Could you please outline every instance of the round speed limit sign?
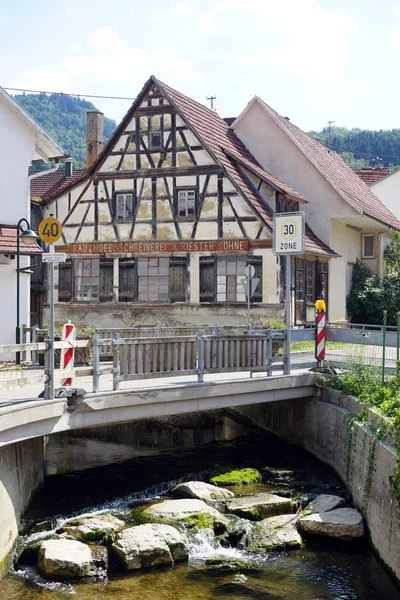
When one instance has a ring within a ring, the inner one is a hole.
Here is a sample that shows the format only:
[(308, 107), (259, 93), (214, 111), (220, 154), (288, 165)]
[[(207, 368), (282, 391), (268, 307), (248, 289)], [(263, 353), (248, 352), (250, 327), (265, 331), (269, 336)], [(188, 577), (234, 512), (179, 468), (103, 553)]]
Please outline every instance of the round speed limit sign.
[(292, 255), (304, 253), (305, 235), (305, 224), (304, 213), (300, 211), (295, 213), (275, 213), (273, 219), (273, 251), (275, 255), (285, 254)]
[(48, 217), (41, 221), (38, 227), (38, 234), (41, 240), (47, 243), (52, 244), (60, 238), (62, 234), (62, 225), (57, 219), (52, 217)]

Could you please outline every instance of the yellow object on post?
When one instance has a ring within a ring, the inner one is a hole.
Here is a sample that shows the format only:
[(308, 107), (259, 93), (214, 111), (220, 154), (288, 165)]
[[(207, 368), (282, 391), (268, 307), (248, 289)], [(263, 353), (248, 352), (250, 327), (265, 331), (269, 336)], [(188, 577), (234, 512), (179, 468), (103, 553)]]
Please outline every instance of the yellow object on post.
[(38, 234), (41, 240), (49, 244), (55, 243), (62, 235), (62, 224), (56, 218), (52, 217), (48, 217), (41, 221), (38, 227)]
[(315, 304), (316, 310), (321, 313), (325, 313), (326, 311), (326, 305), (324, 300), (320, 299), (315, 302)]

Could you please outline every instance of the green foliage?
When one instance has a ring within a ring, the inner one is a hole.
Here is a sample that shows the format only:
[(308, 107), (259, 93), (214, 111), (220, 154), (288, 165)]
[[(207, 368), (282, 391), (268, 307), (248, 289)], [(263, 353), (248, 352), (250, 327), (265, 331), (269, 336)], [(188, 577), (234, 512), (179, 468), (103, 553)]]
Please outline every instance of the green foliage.
[(237, 469), (230, 467), (222, 467), (211, 472), (210, 477), (210, 483), (217, 486), (227, 486), (246, 485), (254, 483), (261, 482), (262, 478), (261, 474), (255, 469), (251, 468)]
[(318, 138), (321, 143), (327, 146), (330, 138), (330, 147), (335, 151), (341, 154), (345, 161), (349, 163), (351, 166), (362, 167), (374, 165), (374, 157), (381, 157), (383, 166), (395, 166), (400, 165), (400, 129), (384, 130), (363, 130), (358, 128), (348, 129), (344, 127), (334, 127), (330, 128), (330, 137), (329, 134), (329, 128), (324, 128), (321, 132), (314, 131), (308, 132), (314, 137)]
[(373, 273), (371, 269), (361, 261), (357, 260), (356, 264), (353, 268), (350, 294), (347, 298), (347, 311), (351, 317), (351, 321), (356, 323), (371, 324), (381, 324), (383, 319), (383, 302), (384, 298), (381, 283), (379, 277)]
[[(54, 94), (48, 95), (42, 94), (26, 94), (16, 95), (15, 99), (61, 144), (74, 159), (74, 169), (84, 169), (86, 161), (86, 112), (97, 109), (92, 103), (83, 99), (63, 94)], [(109, 139), (116, 127), (115, 121), (104, 117), (104, 132), (105, 142)], [(42, 170), (43, 166), (39, 164), (37, 168)]]
[(281, 330), (286, 328), (285, 320), (281, 317), (277, 317), (269, 318), (265, 317), (261, 317), (255, 321), (254, 326), (255, 329), (262, 329)]

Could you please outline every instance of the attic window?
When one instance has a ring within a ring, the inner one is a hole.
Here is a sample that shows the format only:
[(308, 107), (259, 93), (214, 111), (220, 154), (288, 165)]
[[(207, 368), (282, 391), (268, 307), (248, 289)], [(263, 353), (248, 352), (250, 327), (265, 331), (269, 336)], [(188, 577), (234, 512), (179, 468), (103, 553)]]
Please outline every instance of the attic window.
[(133, 218), (133, 193), (117, 193), (115, 196), (115, 219), (118, 221), (131, 221)]
[(177, 189), (177, 197), (178, 219), (194, 219), (196, 212), (196, 189)]
[(367, 258), (374, 258), (375, 254), (374, 241), (374, 234), (364, 234), (362, 237), (362, 258), (366, 259)]
[(163, 139), (162, 132), (160, 131), (152, 131), (154, 132), (150, 132), (150, 149), (153, 150), (160, 150), (162, 147), (163, 143)]

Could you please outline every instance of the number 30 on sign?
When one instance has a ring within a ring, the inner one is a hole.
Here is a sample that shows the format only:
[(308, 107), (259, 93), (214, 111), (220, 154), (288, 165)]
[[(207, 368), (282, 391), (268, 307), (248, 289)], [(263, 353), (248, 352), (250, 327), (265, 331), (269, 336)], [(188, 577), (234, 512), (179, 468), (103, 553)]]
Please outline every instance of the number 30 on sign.
[(41, 221), (38, 227), (38, 234), (41, 240), (49, 244), (53, 244), (61, 237), (62, 233), (62, 225), (57, 219), (52, 217), (48, 217)]
[(286, 254), (291, 255), (304, 253), (305, 245), (305, 217), (304, 212), (300, 212), (292, 213), (275, 213), (273, 220), (273, 251), (275, 255)]

